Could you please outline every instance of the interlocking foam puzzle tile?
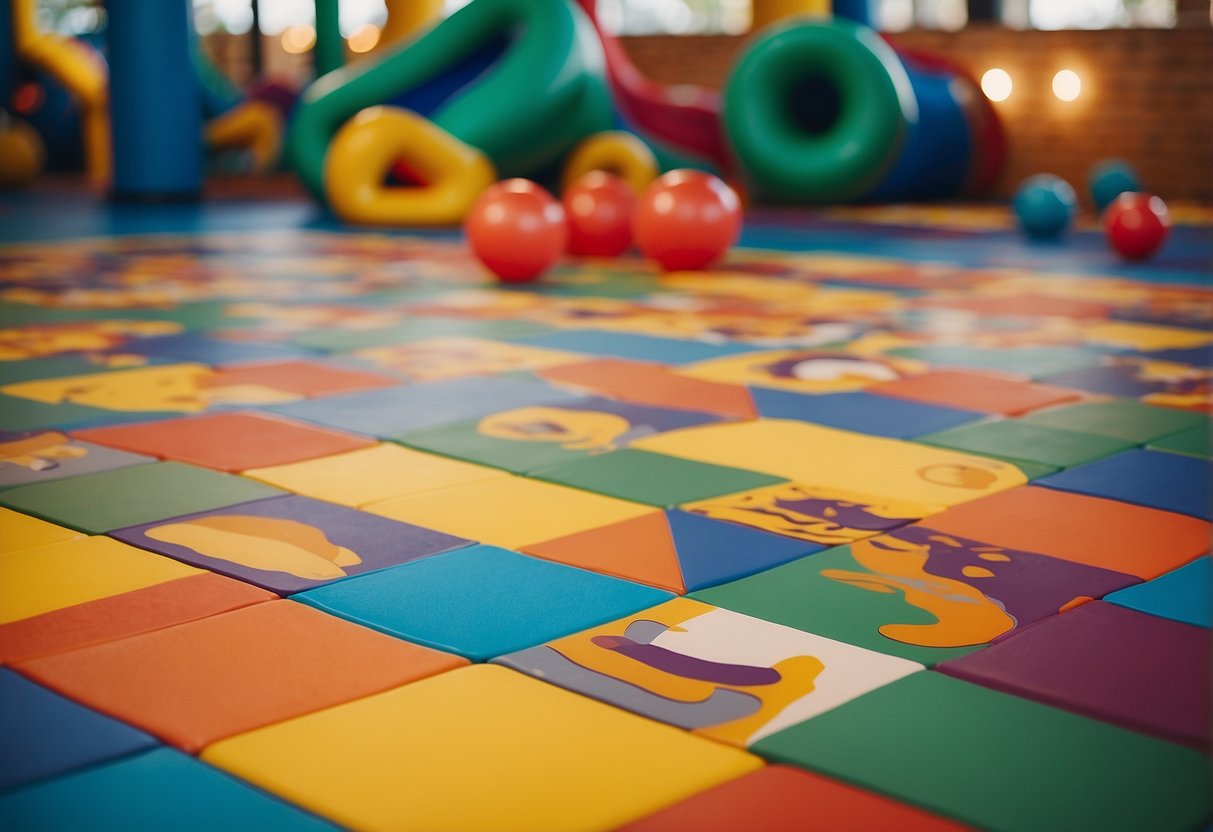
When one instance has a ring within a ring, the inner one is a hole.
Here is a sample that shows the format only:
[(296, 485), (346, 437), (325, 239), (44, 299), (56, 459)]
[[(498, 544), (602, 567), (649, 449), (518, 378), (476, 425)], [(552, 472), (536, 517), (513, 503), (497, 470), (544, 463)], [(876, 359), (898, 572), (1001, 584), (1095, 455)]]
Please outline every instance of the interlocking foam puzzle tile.
[(1152, 404), (1203, 409), (1212, 389), (1213, 370), (1206, 367), (1136, 358), (1106, 358), (1104, 364), (1050, 378), (1049, 383), (1106, 395), (1141, 399)]
[(308, 357), (309, 351), (287, 345), (217, 337), (191, 332), (187, 333), (142, 338), (110, 349), (111, 353), (178, 362), (196, 362), (214, 366), (233, 364), (240, 362), (262, 362), (279, 361)]
[(1213, 424), (1207, 421), (1203, 424), (1196, 425), (1179, 432), (1154, 440), (1147, 445), (1148, 449), (1188, 455), (1206, 458), (1213, 458)]
[(408, 523), (413, 523), (480, 542), (512, 549), (651, 513), (651, 507), (521, 477), (506, 476), (366, 505), (363, 510)]
[(733, 580), (821, 550), (822, 546), (678, 511), (667, 511), (648, 514), (625, 521), (522, 547), (524, 553), (601, 573), (649, 584), (679, 593)]
[(873, 689), (923, 669), (920, 664), (880, 654), (684, 598), (680, 598), (603, 626), (498, 658), (496, 662), (573, 691), (725, 743), (747, 747), (784, 728), (824, 712)]
[(712, 413), (726, 418), (749, 419), (758, 415), (749, 390), (742, 385), (721, 383), (689, 378), (677, 374), (669, 367), (645, 362), (616, 359), (603, 359), (539, 370), (536, 374), (553, 383), (635, 404)]
[[(108, 410), (71, 404), (50, 404), (0, 393), (0, 430), (17, 432), (98, 424), (107, 424), (147, 418), (146, 414), (118, 414)], [(0, 387), (2, 392), (6, 387)]]
[(333, 397), (269, 408), (286, 416), (384, 438), (479, 417), (498, 410), (517, 407), (551, 405), (580, 398), (577, 394), (528, 379), (496, 377), (457, 379), (375, 391), (356, 395)]
[(1213, 626), (1213, 559), (1205, 556), (1151, 580), (1120, 590), (1107, 596), (1106, 601), (1149, 614), (1208, 628)]
[(682, 509), (687, 512), (825, 546), (844, 544), (895, 529), (940, 511), (941, 507), (889, 500), (841, 490), (808, 486), (797, 483), (786, 483), (774, 486), (683, 505)]
[(468, 545), (468, 540), (307, 497), (288, 495), (116, 530), (112, 537), (281, 593), (290, 593)]
[(287, 464), (367, 447), (375, 443), (372, 439), (295, 421), (280, 416), (253, 412), (226, 412), (128, 425), (81, 430), (73, 433), (78, 438), (121, 449), (234, 473), (250, 468)]
[(466, 664), (463, 659), (383, 635), (292, 601), (278, 600), (110, 642), (17, 663), (18, 671), (80, 702), (139, 727), (190, 753), (217, 740), (388, 689)]
[(304, 347), (336, 352), (385, 347), (437, 338), (448, 338), (452, 337), (494, 339), (519, 338), (541, 335), (552, 331), (551, 327), (533, 322), (506, 320), (500, 321), (434, 317), (412, 317), (396, 325), (367, 328), (343, 329), (320, 329), (302, 332), (292, 338), (292, 343)]
[(990, 456), (1016, 463), (1028, 462), (1065, 468), (1088, 463), (1133, 447), (1130, 441), (1043, 426), (1015, 419), (996, 419), (917, 437), (916, 441), (937, 447)]
[(969, 827), (879, 795), (806, 771), (784, 765), (770, 765), (700, 793), (640, 820), (622, 827), (616, 832), (736, 832), (747, 828), (767, 832), (803, 832), (810, 829), (833, 830), (901, 830), (905, 832), (962, 832)]
[(855, 432), (892, 438), (907, 439), (957, 426), (983, 418), (983, 414), (973, 411), (927, 404), (861, 392), (808, 395), (754, 387), (752, 394), (762, 417), (798, 420)]
[(52, 480), (153, 462), (150, 457), (109, 448), (72, 438), (61, 432), (52, 430), (40, 430), (14, 433), (0, 432), (0, 489)]
[(633, 448), (770, 474), (805, 485), (865, 494), (887, 499), (936, 506), (952, 505), (1025, 483), (1025, 475), (1009, 463), (927, 447), (909, 442), (867, 436), (805, 423), (782, 420), (764, 419), (750, 422), (713, 425), (670, 432), (634, 442)]
[(745, 752), (693, 736), (495, 666), (473, 666), (219, 743), (204, 751), (203, 759), (348, 827), (362, 829), (422, 829), (432, 832), (492, 829), (502, 832), (575, 832), (611, 829), (703, 790), (761, 767), (761, 761)]
[(148, 339), (172, 336), (181, 332), (182, 325), (169, 321), (108, 319), (48, 321), (35, 321), (33, 311), (27, 306), (25, 315), (17, 314), (10, 325), (4, 319), (8, 317), (0, 311), (0, 361), (6, 365), (59, 356), (74, 358), (108, 352), (131, 350)]
[(601, 398), (589, 398), (550, 405), (521, 407), (493, 412), (476, 420), (395, 436), (393, 440), (415, 448), (524, 474), (562, 463), (584, 459), (626, 446), (635, 439), (671, 430), (720, 421), (719, 417), (709, 414), (633, 405)]
[(585, 361), (584, 356), (578, 353), (546, 349), (484, 338), (448, 337), (393, 344), (356, 350), (350, 356), (380, 370), (398, 374), (413, 383), (473, 376), (489, 376), (509, 372), (530, 371)]
[(1196, 828), (1208, 813), (1208, 762), (1200, 752), (936, 673), (926, 672), (911, 675), (760, 742), (755, 749), (766, 757), (799, 765), (984, 828), (1005, 830), (1076, 829), (1123, 830)]
[(982, 539), (999, 546), (1030, 551), (1148, 579), (1153, 578), (1209, 551), (1209, 525), (1195, 518), (1115, 501), (1028, 485), (999, 494), (931, 516), (926, 524), (945, 534)]
[(380, 443), (371, 447), (294, 463), (244, 471), (243, 475), (298, 494), (352, 507), (359, 507), (370, 503), (479, 481), (508, 476), (504, 472), (406, 448), (390, 443)]
[(28, 360), (0, 360), (0, 385), (70, 376), (78, 376), (145, 364), (166, 362), (152, 361), (141, 356), (97, 355), (58, 355), (51, 357)]
[(969, 652), (1015, 629), (1135, 582), (1130, 575), (936, 532), (927, 520), (924, 525), (907, 526), (884, 535), (855, 542), (731, 584), (693, 593), (697, 599), (837, 640), (930, 665)]
[(867, 391), (875, 394), (942, 406), (1009, 416), (1015, 416), (1045, 407), (1078, 400), (1083, 394), (1063, 387), (1027, 382), (1016, 379), (974, 372), (944, 371), (940, 370), (873, 386)]
[(83, 537), (82, 533), (0, 506), (0, 555), (53, 543), (66, 541)]
[(660, 453), (625, 448), (597, 456), (538, 469), (530, 474), (540, 479), (604, 495), (660, 507), (671, 507), (682, 503), (698, 501), (781, 483), (782, 478), (745, 469), (706, 463)]
[(92, 537), (65, 541), (2, 554), (0, 561), (0, 624), (7, 624), (84, 603), (179, 579), (202, 574), (201, 570), (106, 537)]
[(702, 341), (665, 338), (639, 334), (588, 330), (564, 331), (513, 339), (516, 343), (589, 355), (678, 365), (754, 351), (754, 347), (739, 343), (715, 344)]
[(1210, 740), (1209, 704), (1210, 700), (1209, 662), (1211, 635), (1209, 629), (1177, 622), (1096, 600), (1060, 616), (1034, 624), (980, 652), (941, 665), (938, 670), (965, 680), (1200, 749), (1208, 748)]
[(0, 796), (0, 826), (15, 830), (36, 828), (45, 832), (71, 832), (82, 829), (143, 831), (171, 829), (183, 832), (205, 832), (216, 829), (272, 829), (287, 832), (335, 832), (334, 826), (175, 750), (163, 748), (87, 769)]
[(1038, 484), (1046, 487), (1118, 500), (1184, 514), (1213, 521), (1213, 462), (1184, 455), (1138, 449), (1133, 449), (1041, 479)]
[(832, 351), (821, 349), (785, 349), (751, 353), (701, 362), (682, 369), (681, 373), (689, 377), (722, 383), (747, 385), (751, 387), (764, 387), (806, 394), (836, 393), (861, 390), (876, 384), (900, 378), (927, 370), (926, 365), (916, 361), (893, 358), (862, 352)]
[[(51, 610), (15, 621), (0, 624), (0, 664), (7, 664), (117, 639), (218, 614), (276, 598), (272, 593), (245, 583), (209, 573), (198, 573)], [(48, 585), (62, 580), (60, 575), (48, 573), (55, 563), (31, 565), (44, 571)]]
[(0, 492), (0, 504), (93, 534), (103, 533), (116, 529), (280, 495), (280, 490), (248, 479), (176, 462), (158, 462), (9, 489)]
[(1209, 346), (1213, 341), (1213, 335), (1203, 330), (1117, 320), (1093, 321), (1084, 328), (1084, 334), (1089, 342), (1115, 348), (1130, 349), (1147, 353), (1169, 349), (1188, 349)]
[(917, 360), (938, 368), (950, 368), (992, 371), (1014, 374), (1031, 379), (1040, 379), (1098, 364), (1103, 354), (1089, 348), (1081, 347), (1032, 347), (984, 348), (938, 345), (929, 346), (898, 347), (889, 351), (889, 356)]
[(4, 751), (0, 756), (0, 792), (88, 765), (150, 749), (158, 744), (150, 736), (71, 701), (6, 669), (0, 668), (0, 735)]
[(473, 546), (295, 595), (296, 600), (389, 634), (482, 661), (568, 634), (668, 600), (672, 594), (651, 587), (487, 546)]
[(1025, 421), (1033, 424), (1127, 440), (1136, 444), (1144, 444), (1194, 426), (1207, 424), (1208, 417), (1199, 413), (1153, 406), (1130, 400), (1077, 403), (1035, 412), (1024, 417)]

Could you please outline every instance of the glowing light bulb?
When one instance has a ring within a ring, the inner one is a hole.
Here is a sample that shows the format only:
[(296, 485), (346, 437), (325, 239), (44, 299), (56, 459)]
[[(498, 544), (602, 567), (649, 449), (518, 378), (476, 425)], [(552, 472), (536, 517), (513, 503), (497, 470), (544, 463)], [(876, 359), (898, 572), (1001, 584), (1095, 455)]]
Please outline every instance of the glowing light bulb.
[(1060, 100), (1066, 102), (1073, 101), (1079, 97), (1082, 87), (1081, 79), (1076, 72), (1064, 68), (1055, 74), (1052, 81), (1052, 89), (1055, 96)]
[(1011, 76), (1004, 70), (1000, 68), (992, 68), (984, 73), (981, 79), (981, 87), (984, 94), (992, 101), (1000, 102), (1006, 100), (1011, 94), (1013, 87)]

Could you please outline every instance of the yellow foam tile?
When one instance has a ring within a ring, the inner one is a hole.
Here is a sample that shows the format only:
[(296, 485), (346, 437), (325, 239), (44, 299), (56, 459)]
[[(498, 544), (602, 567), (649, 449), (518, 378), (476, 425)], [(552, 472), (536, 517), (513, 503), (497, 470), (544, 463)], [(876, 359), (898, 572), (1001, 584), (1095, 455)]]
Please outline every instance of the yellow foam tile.
[(83, 537), (82, 533), (6, 508), (0, 507), (0, 555)]
[(205, 749), (202, 759), (345, 826), (361, 830), (421, 830), (437, 832), (491, 829), (501, 832), (573, 832), (612, 829), (723, 782), (760, 768), (763, 762), (752, 755), (631, 714), (495, 665), (462, 668), (367, 698), (224, 740)]
[(857, 492), (887, 499), (930, 505), (951, 506), (1026, 483), (1026, 476), (1010, 463), (901, 441), (869, 436), (795, 421), (762, 419), (749, 422), (713, 425), (668, 432), (633, 442), (632, 447), (684, 458), (762, 472), (811, 486)]
[(420, 495), (371, 504), (364, 507), (365, 511), (485, 543), (511, 549), (634, 518), (653, 511), (651, 507), (516, 476), (505, 476)]
[(1089, 323), (1083, 331), (1089, 342), (1115, 347), (1147, 351), (1196, 348), (1213, 343), (1213, 334), (1206, 331), (1159, 325), (1112, 321)]
[(387, 442), (364, 449), (290, 464), (248, 470), (242, 474), (302, 495), (352, 507), (507, 476), (503, 471), (417, 451)]
[(0, 624), (5, 624), (53, 611), (197, 574), (204, 571), (103, 536), (97, 536), (57, 543), (10, 553), (0, 558)]

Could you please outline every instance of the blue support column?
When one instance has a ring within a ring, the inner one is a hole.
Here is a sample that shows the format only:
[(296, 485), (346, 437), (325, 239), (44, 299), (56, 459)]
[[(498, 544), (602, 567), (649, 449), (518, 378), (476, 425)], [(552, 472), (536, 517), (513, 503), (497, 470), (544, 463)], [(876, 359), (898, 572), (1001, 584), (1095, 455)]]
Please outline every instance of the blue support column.
[(202, 179), (202, 106), (200, 85), (190, 57), (190, 0), (107, 0), (107, 36), (110, 77), (110, 105), (114, 160), (112, 192), (113, 198), (146, 201), (193, 199), (200, 194)]

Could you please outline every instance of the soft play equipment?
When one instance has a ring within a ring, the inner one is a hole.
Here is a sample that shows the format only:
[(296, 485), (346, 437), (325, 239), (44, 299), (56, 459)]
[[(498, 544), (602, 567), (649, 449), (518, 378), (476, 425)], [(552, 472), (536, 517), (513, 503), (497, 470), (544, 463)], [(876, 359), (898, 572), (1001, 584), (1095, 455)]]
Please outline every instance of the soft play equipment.
[(1171, 222), (1167, 206), (1161, 198), (1147, 193), (1125, 191), (1116, 196), (1105, 210), (1103, 218), (1106, 236), (1112, 248), (1122, 257), (1128, 260), (1144, 260), (1153, 255), (1162, 245), (1169, 234)]
[(0, 112), (0, 189), (20, 188), (28, 184), (41, 172), (44, 161), (44, 150), (42, 142), (37, 132), (25, 122), (9, 117), (6, 113)]
[(117, 198), (144, 199), (169, 199), (195, 197), (201, 189), (202, 171), (201, 139), (203, 106), (201, 88), (187, 45), (190, 41), (189, 9), (184, 3), (159, 0), (109, 0), (107, 39), (110, 59), (110, 85), (114, 158), (112, 192)]
[(910, 53), (903, 58), (870, 28), (838, 17), (830, 21), (797, 19), (765, 30), (740, 59), (729, 78), (725, 92), (725, 130), (731, 146), (756, 195), (775, 200), (797, 202), (928, 199), (958, 194), (966, 183), (990, 182), (997, 153), (991, 154), (981, 177), (974, 173), (974, 149), (987, 125), (992, 112), (970, 103), (971, 116), (957, 99), (959, 75), (943, 64)]
[(1138, 192), (1142, 190), (1140, 180), (1135, 170), (1127, 162), (1117, 159), (1109, 159), (1100, 162), (1093, 167), (1089, 179), (1090, 193), (1097, 210), (1102, 213), (1123, 192)]
[[(500, 176), (532, 175), (556, 163), (581, 139), (611, 127), (613, 109), (604, 74), (602, 55), (591, 23), (577, 7), (564, 0), (477, 0), (430, 29), (423, 37), (323, 76), (303, 93), (287, 138), (288, 154), (305, 184), (317, 195), (323, 195), (325, 155), (334, 133), (362, 109), (387, 103), (405, 107), (431, 120), (438, 128), (488, 156)], [(451, 79), (465, 79), (462, 85), (452, 84)], [(434, 96), (435, 85), (446, 94)], [(468, 66), (483, 68), (470, 73)]]
[(648, 79), (634, 64), (618, 40), (600, 26), (596, 12), (597, 0), (577, 0), (594, 25), (606, 59), (607, 75), (616, 106), (618, 126), (641, 136), (654, 152), (663, 169), (693, 166), (729, 170), (732, 161), (725, 146), (721, 129), (720, 96), (715, 90), (693, 85), (663, 85)]
[(9, 65), (6, 73), (12, 73), (13, 64), (17, 63), (48, 76), (69, 92), (78, 105), (83, 142), (85, 166), (89, 181), (99, 186), (108, 180), (110, 168), (110, 135), (105, 61), (98, 52), (80, 41), (41, 31), (37, 26), (34, 0), (0, 0), (0, 15), (8, 25), (8, 37), (0, 30), (0, 50), (12, 49), (12, 55), (0, 63)]
[(387, 16), (381, 28), (378, 42), (372, 51), (381, 51), (397, 45), (416, 36), (421, 31), (438, 20), (443, 10), (443, 0), (385, 0)]
[(607, 131), (592, 135), (576, 146), (565, 162), (561, 178), (562, 191), (571, 186), (585, 175), (593, 171), (603, 171), (617, 176), (628, 184), (639, 194), (659, 173), (659, 165), (656, 157), (648, 145), (634, 134), (627, 131)]

